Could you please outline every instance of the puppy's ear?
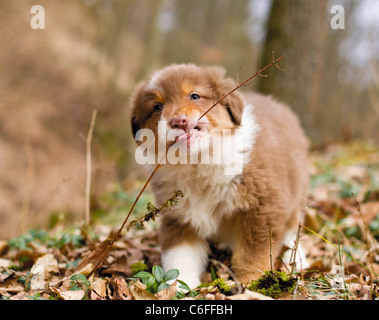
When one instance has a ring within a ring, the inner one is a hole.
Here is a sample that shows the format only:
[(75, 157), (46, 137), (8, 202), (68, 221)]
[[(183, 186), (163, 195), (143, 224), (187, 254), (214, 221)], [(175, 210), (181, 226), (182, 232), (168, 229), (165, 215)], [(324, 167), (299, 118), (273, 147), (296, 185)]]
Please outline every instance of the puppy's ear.
[(131, 120), (131, 127), (134, 139), (136, 135), (138, 131), (139, 129), (140, 131), (140, 127), (137, 122), (136, 117), (132, 117)]
[(141, 107), (142, 98), (144, 94), (146, 85), (145, 82), (140, 82), (136, 87), (131, 97), (130, 102), (131, 111), (130, 116), (130, 122), (133, 135), (134, 138), (137, 132), (137, 131), (141, 129), (142, 125), (141, 120), (142, 115), (140, 114), (142, 110), (141, 109), (140, 111)]
[[(240, 125), (242, 120), (242, 115), (244, 106), (243, 99), (240, 93), (236, 92), (233, 92), (233, 93), (229, 95), (223, 100), (222, 100), (220, 104), (225, 107), (231, 119), (235, 124)], [(233, 80), (229, 79), (225, 79), (224, 81), (223, 79), (223, 92), (220, 98), (225, 95), (232, 91), (237, 85)]]
[[(236, 88), (237, 84), (230, 78), (225, 78), (225, 69), (218, 67), (212, 67), (207, 70), (209, 78), (213, 87), (216, 97), (214, 97), (218, 100)], [(235, 91), (235, 92), (229, 95), (219, 103), (223, 106), (228, 113), (231, 119), (236, 125), (240, 125), (242, 120), (242, 116), (244, 105), (243, 99), (241, 94)]]

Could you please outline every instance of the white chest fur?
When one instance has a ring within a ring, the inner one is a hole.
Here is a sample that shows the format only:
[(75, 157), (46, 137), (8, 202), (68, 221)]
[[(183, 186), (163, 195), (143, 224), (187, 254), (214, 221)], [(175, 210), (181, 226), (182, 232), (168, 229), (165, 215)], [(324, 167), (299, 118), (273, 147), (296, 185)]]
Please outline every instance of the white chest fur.
[(200, 237), (207, 238), (214, 237), (217, 233), (221, 220), (231, 214), (235, 211), (236, 204), (240, 201), (238, 190), (238, 185), (240, 182), (242, 171), (235, 174), (226, 174), (226, 168), (233, 163), (237, 153), (242, 154), (243, 162), (246, 163), (250, 158), (256, 136), (259, 130), (259, 127), (254, 116), (252, 106), (246, 105), (243, 113), (241, 126), (233, 140), (238, 142), (233, 148), (234, 152), (223, 154), (223, 160), (222, 164), (172, 165), (165, 165), (159, 170), (154, 179), (155, 191), (156, 197), (158, 202), (164, 202), (171, 197), (174, 191), (179, 190), (183, 192), (184, 196), (173, 210), (175, 210), (174, 214), (182, 221), (191, 225), (197, 232)]
[(199, 165), (190, 172), (186, 171), (184, 175), (181, 169), (171, 171), (176, 177), (176, 183), (167, 183), (164, 189), (170, 186), (169, 190), (173, 191), (179, 189), (183, 192), (184, 196), (179, 202), (178, 206), (174, 210), (179, 219), (185, 223), (189, 223), (197, 231), (198, 235), (204, 238), (208, 238), (212, 236), (217, 232), (221, 219), (232, 212), (236, 201), (238, 201), (237, 187), (239, 182), (239, 177), (225, 176), (222, 167), (218, 166), (205, 166)]

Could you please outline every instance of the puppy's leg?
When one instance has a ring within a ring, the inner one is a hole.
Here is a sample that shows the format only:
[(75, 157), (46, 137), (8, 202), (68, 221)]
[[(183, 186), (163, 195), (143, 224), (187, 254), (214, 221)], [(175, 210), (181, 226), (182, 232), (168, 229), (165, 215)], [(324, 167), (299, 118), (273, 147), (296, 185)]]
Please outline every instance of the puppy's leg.
[(280, 251), (281, 245), (281, 229), (274, 226), (272, 228), (272, 247), (270, 248), (270, 237), (267, 225), (264, 221), (260, 223), (256, 219), (252, 220), (245, 216), (244, 215), (238, 224), (238, 230), (236, 233), (232, 258), (232, 265), (233, 271), (237, 278), (241, 282), (246, 282), (257, 279), (265, 272), (263, 271), (271, 270), (270, 250), (271, 248), (273, 266), (274, 265)]
[(179, 269), (179, 275), (178, 279), (184, 281), (191, 289), (197, 287), (201, 282), (201, 274), (205, 271), (207, 264), (209, 247), (207, 241), (204, 240), (197, 237), (195, 233), (186, 227), (175, 223), (164, 221), (161, 227), (160, 237), (160, 241), (162, 249), (162, 266), (165, 272), (171, 269)]
[(235, 246), (232, 257), (232, 268), (235, 275), (240, 282), (246, 282), (258, 279), (262, 275), (265, 270), (270, 270), (270, 262), (269, 245), (264, 245), (258, 242), (251, 242), (248, 244)]

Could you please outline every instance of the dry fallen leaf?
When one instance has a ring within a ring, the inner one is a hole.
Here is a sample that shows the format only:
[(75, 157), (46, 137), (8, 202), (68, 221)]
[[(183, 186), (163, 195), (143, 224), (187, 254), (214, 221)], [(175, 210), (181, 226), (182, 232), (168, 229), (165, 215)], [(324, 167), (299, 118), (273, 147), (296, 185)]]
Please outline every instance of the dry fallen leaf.
[(12, 260), (0, 258), (0, 268), (10, 268), (10, 267), (12, 264)]
[(85, 291), (83, 290), (75, 290), (75, 291), (58, 288), (51, 288), (51, 290), (57, 294), (61, 299), (66, 300), (81, 300), (85, 295)]
[(121, 300), (131, 300), (132, 298), (132, 296), (130, 292), (127, 284), (124, 278), (120, 277), (117, 277), (113, 279), (112, 284), (116, 297), (114, 298)]
[(353, 284), (349, 284), (348, 288), (351, 293), (357, 293), (359, 298), (362, 300), (371, 300), (371, 293), (372, 291), (370, 286), (368, 285), (364, 285), (357, 283), (351, 283)]
[(369, 202), (360, 204), (360, 214), (357, 209), (353, 211), (353, 217), (358, 220), (362, 219), (361, 213), (362, 214), (365, 221), (365, 223), (369, 223), (374, 219), (375, 219), (379, 212), (379, 201), (372, 201), (374, 202)]
[[(342, 164), (339, 171), (333, 166), (331, 172), (326, 172), (324, 166), (314, 167), (315, 187), (310, 194), (305, 225), (338, 247), (341, 240), (341, 247), (374, 272), (369, 271), (356, 262), (345, 261), (346, 257), (330, 244), (313, 234), (304, 231), (301, 240), (311, 267), (300, 275), (296, 295), (289, 295), (280, 299), (343, 299), (347, 297), (360, 300), (373, 299), (379, 297), (379, 292), (372, 272), (379, 273), (379, 256), (376, 251), (379, 230), (370, 228), (373, 237), (369, 236), (367, 226), (376, 218), (379, 211), (379, 192), (375, 190), (365, 194), (373, 181), (379, 180), (379, 172), (374, 165), (370, 170), (370, 175), (359, 167), (349, 168)], [(170, 299), (177, 294), (174, 285), (152, 296), (143, 284), (129, 279), (133, 264), (138, 263), (145, 264), (148, 271), (155, 265), (161, 265), (161, 251), (159, 245), (157, 229), (146, 224), (144, 229), (133, 230), (133, 234), (126, 234), (112, 243), (109, 237), (112, 227), (96, 226), (97, 240), (90, 240), (88, 233), (79, 244), (66, 243), (55, 249), (54, 254), (59, 266), (59, 273), (53, 272), (50, 277), (44, 278), (41, 274), (28, 276), (31, 268), (43, 264), (36, 259), (51, 252), (49, 245), (38, 239), (26, 246), (8, 245), (8, 241), (0, 241), (0, 275), (0, 298), (20, 300), (39, 298), (82, 299), (101, 300)], [(184, 297), (185, 300), (207, 299), (212, 300), (272, 300), (260, 294), (243, 289), (225, 294), (215, 285), (196, 290), (199, 295), (195, 297)], [(217, 276), (227, 281), (231, 264), (231, 253), (226, 251), (220, 246), (211, 245), (212, 266)], [(331, 271), (332, 265), (342, 259), (345, 275), (338, 277)], [(85, 275), (86, 279), (76, 281), (69, 280), (73, 272)], [(209, 267), (202, 282), (212, 283), (213, 279)], [(47, 284), (43, 290), (29, 290), (31, 281), (34, 289), (41, 287), (44, 279)], [(353, 198), (348, 193), (354, 190), (356, 185), (360, 189)], [(13, 270), (8, 266), (15, 266), (17, 270)], [(289, 272), (284, 265), (282, 271)], [(38, 283), (38, 275), (43, 280)], [(94, 265), (101, 259), (100, 265)], [(96, 271), (89, 275), (96, 266)], [(342, 191), (347, 197), (342, 197)], [(77, 266), (78, 261), (82, 262)], [(335, 291), (331, 292), (330, 287)]]
[(106, 239), (95, 247), (94, 250), (91, 250), (88, 255), (84, 257), (82, 261), (78, 264), (77, 270), (81, 270), (82, 269), (91, 263), (94, 267), (98, 268), (107, 257), (114, 241), (114, 236), (115, 235), (111, 234)]
[(25, 288), (14, 278), (10, 278), (12, 279), (8, 279), (3, 283), (2, 284), (0, 288), (0, 294), (8, 296), (7, 295), (11, 293), (16, 293), (20, 292), (25, 291)]
[(177, 281), (175, 280), (170, 286), (169, 288), (159, 291), (156, 295), (156, 297), (160, 300), (170, 300), (176, 295), (177, 289)]
[(115, 260), (109, 267), (102, 271), (103, 274), (123, 274), (126, 276), (132, 276), (132, 273), (130, 264), (128, 263), (126, 255), (124, 255), (120, 257), (115, 259)]
[(36, 260), (35, 264), (32, 267), (30, 273), (30, 289), (33, 290), (44, 289), (47, 281), (52, 277), (52, 275), (59, 272), (58, 263), (55, 257), (51, 254), (45, 254)]
[(134, 300), (158, 300), (158, 298), (154, 295), (146, 291), (146, 286), (139, 281), (136, 281), (130, 285), (129, 290)]
[(72, 282), (69, 278), (65, 277), (62, 280), (62, 285), (58, 288), (53, 287), (49, 287), (50, 290), (58, 295), (61, 299), (66, 300), (80, 300), (84, 297), (86, 293), (85, 290), (79, 289), (81, 290), (71, 290), (70, 291)]
[(0, 283), (4, 282), (4, 281), (10, 277), (11, 277), (11, 273), (7, 272), (8, 273), (0, 273)]
[(72, 275), (77, 274), (82, 274), (86, 277), (88, 277), (90, 274), (93, 268), (93, 264), (92, 263), (88, 263), (88, 264), (84, 266)]
[(95, 278), (91, 283), (90, 289), (94, 292), (96, 293), (97, 297), (105, 299), (107, 294), (106, 289), (106, 280), (98, 278)]

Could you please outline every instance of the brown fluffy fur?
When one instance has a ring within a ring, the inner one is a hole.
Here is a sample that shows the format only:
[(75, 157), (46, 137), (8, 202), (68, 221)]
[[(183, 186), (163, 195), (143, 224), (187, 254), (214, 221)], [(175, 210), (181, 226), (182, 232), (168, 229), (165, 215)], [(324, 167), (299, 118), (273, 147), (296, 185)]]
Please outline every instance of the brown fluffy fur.
[[(232, 242), (233, 246), (232, 263), (233, 269), (240, 281), (246, 281), (257, 278), (261, 272), (270, 268), (270, 249), (268, 228), (271, 224), (273, 244), (273, 254), (276, 259), (281, 249), (284, 232), (288, 230), (295, 230), (302, 210), (306, 204), (308, 184), (307, 155), (307, 142), (296, 117), (288, 107), (271, 98), (257, 94), (241, 94), (236, 92), (207, 114), (208, 126), (221, 129), (230, 128), (234, 129), (239, 127), (245, 104), (254, 105), (253, 113), (260, 128), (251, 151), (248, 163), (244, 163), (243, 172), (238, 178), (238, 182), (233, 181), (236, 190), (232, 200), (228, 201), (233, 204), (228, 213), (219, 216), (217, 230), (211, 237), (216, 240)], [(230, 79), (225, 79), (223, 69), (215, 67), (202, 68), (191, 65), (174, 65), (156, 73), (150, 81), (139, 84), (132, 98), (131, 122), (134, 135), (140, 128), (150, 128), (157, 134), (157, 122), (162, 115), (169, 121), (179, 114), (195, 115), (189, 116), (191, 121), (196, 121), (195, 117), (206, 111), (213, 103), (232, 90), (237, 85)], [(184, 243), (189, 244), (204, 243), (208, 240), (189, 222), (183, 222), (182, 216), (184, 209), (178, 213), (174, 209), (162, 215), (160, 231), (160, 241), (163, 253)], [(157, 201), (161, 203), (167, 200), (176, 186), (180, 186), (180, 181), (173, 181), (168, 171), (161, 170), (152, 182)], [(164, 104), (163, 114), (155, 114), (152, 110), (156, 102)], [(189, 101), (188, 96), (192, 91), (201, 94), (201, 101)], [(205, 179), (196, 179), (197, 188), (210, 188)], [(197, 170), (196, 165), (186, 165), (194, 168), (186, 169), (184, 164), (180, 170)], [(203, 214), (217, 215), (216, 211)], [(221, 201), (218, 208), (225, 208)], [(202, 201), (201, 197), (192, 201)]]

